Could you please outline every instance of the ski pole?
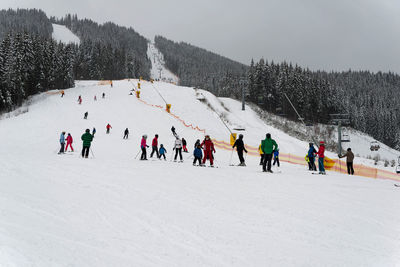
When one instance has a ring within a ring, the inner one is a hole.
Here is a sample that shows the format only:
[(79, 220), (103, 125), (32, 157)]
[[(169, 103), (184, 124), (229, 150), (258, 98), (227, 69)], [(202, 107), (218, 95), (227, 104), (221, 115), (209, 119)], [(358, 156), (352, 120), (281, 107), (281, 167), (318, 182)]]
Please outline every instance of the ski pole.
[(234, 148), (232, 148), (232, 150), (230, 158), (229, 165), (233, 164), (232, 163), (232, 158), (234, 150)]
[(93, 157), (94, 159), (95, 157), (95, 156), (91, 148), (90, 147), (90, 151)]
[(139, 150), (134, 159), (136, 159), (141, 151), (142, 150)]

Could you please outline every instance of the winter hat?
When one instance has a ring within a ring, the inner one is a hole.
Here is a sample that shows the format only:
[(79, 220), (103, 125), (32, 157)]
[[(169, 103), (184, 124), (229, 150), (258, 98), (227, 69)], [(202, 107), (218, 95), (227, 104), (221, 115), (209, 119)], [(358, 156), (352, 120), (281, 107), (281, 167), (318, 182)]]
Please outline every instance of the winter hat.
[(311, 141), (309, 144), (310, 147), (314, 145), (313, 144)]
[(154, 136), (158, 138), (158, 134), (157, 134)]
[(347, 151), (351, 151), (351, 148), (348, 148)]
[(88, 129), (86, 129), (85, 132), (88, 133), (91, 131)]
[(243, 138), (243, 134), (241, 134), (240, 133), (239, 138)]
[(266, 138), (271, 138), (271, 134), (269, 133), (267, 133), (266, 136)]
[(324, 145), (325, 144), (324, 141), (320, 141), (320, 145)]
[(146, 139), (147, 139), (147, 135), (143, 135), (143, 138)]

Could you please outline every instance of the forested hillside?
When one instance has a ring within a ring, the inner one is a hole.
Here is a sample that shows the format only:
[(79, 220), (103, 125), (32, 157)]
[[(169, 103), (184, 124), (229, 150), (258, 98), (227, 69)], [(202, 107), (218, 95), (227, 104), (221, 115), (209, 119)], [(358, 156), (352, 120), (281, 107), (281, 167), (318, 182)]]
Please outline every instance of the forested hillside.
[(101, 25), (89, 19), (78, 19), (76, 15), (68, 15), (61, 19), (51, 18), (51, 22), (64, 25), (79, 37), (82, 43), (77, 54), (78, 62), (75, 69), (76, 77), (80, 79), (118, 79), (128, 77), (140, 77), (149, 78), (151, 63), (147, 57), (147, 48), (148, 40), (146, 39), (131, 28), (122, 27), (110, 22)]
[(278, 64), (265, 62), (262, 58), (257, 64), (251, 63), (249, 74), (249, 100), (257, 104), (264, 109), (276, 114), (280, 114), (297, 121), (298, 117), (283, 94), (288, 96), (302, 117), (309, 122), (329, 123), (331, 118), (328, 114), (337, 113), (347, 113), (350, 117), (351, 126), (372, 136), (378, 140), (392, 147), (400, 149), (400, 118), (398, 111), (400, 104), (400, 76), (393, 73), (383, 73), (379, 72), (375, 74), (367, 71), (327, 72), (319, 71), (315, 72), (285, 63)]
[(177, 43), (160, 36), (155, 36), (155, 46), (163, 53), (167, 68), (179, 77), (181, 85), (198, 87), (206, 89), (220, 96), (239, 97), (241, 94), (241, 88), (240, 81), (246, 79), (248, 66), (237, 62), (208, 51), (183, 42)]

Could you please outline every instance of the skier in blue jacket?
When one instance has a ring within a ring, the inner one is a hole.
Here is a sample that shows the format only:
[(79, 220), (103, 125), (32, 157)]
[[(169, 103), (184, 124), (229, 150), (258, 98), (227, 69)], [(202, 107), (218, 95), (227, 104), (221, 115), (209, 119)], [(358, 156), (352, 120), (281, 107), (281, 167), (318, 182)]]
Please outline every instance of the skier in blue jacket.
[(61, 147), (60, 150), (58, 154), (64, 153), (65, 139), (65, 132), (62, 132), (60, 136), (60, 143)]
[(196, 161), (200, 162), (199, 163), (199, 166), (203, 165), (201, 164), (201, 160), (203, 156), (202, 149), (201, 150), (201, 146), (199, 143), (196, 148), (195, 148), (193, 153), (194, 157), (193, 165), (195, 166), (196, 165)]
[(274, 156), (273, 167), (276, 163), (278, 167), (280, 167), (279, 156), (279, 149), (277, 149), (279, 148), (275, 149), (273, 155)]
[(315, 155), (317, 152), (315, 148), (314, 147), (313, 143), (309, 143), (308, 157), (309, 161), (308, 162), (309, 166), (309, 170), (312, 171), (316, 171), (315, 159)]
[(161, 144), (159, 150), (159, 158), (160, 160), (163, 155), (164, 159), (165, 161), (166, 159), (165, 153), (167, 153), (167, 151), (164, 147), (163, 144)]

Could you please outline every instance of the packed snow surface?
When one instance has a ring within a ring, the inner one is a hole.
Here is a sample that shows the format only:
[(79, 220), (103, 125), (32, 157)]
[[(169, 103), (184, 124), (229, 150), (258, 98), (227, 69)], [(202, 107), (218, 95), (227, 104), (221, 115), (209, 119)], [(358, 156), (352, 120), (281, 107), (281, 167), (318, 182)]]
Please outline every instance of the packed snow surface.
[(66, 27), (62, 25), (56, 24), (52, 24), (53, 28), (53, 32), (52, 36), (56, 41), (61, 42), (66, 44), (71, 43), (80, 44), (80, 40), (78, 36), (77, 36), (71, 31)]
[[(190, 158), (194, 141), (203, 138), (203, 133), (185, 127), (173, 117), (161, 109), (143, 104), (129, 93), (135, 80), (127, 81), (114, 81), (113, 86), (100, 86), (95, 82), (78, 82), (75, 88), (66, 90), (63, 98), (58, 95), (43, 95), (29, 106), (29, 111), (18, 116), (0, 120), (0, 137), (2, 141), (0, 157), (0, 266), (400, 266), (400, 188), (394, 187), (391, 181), (370, 179), (328, 172), (326, 176), (312, 175), (301, 166), (282, 163), (279, 171), (272, 174), (261, 173), (258, 157), (246, 157), (247, 167), (229, 167), (231, 152), (218, 149), (214, 160), (219, 168), (193, 167)], [(308, 146), (263, 123), (252, 110), (241, 111), (240, 102), (223, 100), (229, 111), (223, 108), (218, 99), (206, 92), (155, 81), (154, 86), (172, 106), (172, 111), (187, 122), (205, 129), (214, 138), (227, 141), (229, 133), (216, 114), (198, 100), (201, 92), (217, 112), (224, 110), (231, 124), (246, 128), (244, 141), (252, 145), (257, 145), (266, 132), (271, 132), (283, 152), (304, 153)], [(166, 145), (167, 161), (153, 159), (141, 161), (134, 159), (139, 150), (140, 136), (147, 133), (149, 146), (154, 135), (159, 134), (159, 143)], [(184, 163), (171, 162), (173, 138), (170, 129), (173, 124), (179, 135), (187, 140), (190, 153), (184, 153)], [(80, 158), (81, 143), (80, 138), (86, 128), (97, 127), (89, 160)], [(73, 135), (75, 152), (58, 156), (58, 139), (62, 130)], [(148, 103), (160, 105), (165, 104), (150, 83), (143, 81), (141, 97)], [(123, 132), (127, 126), (131, 133), (128, 140), (122, 140)], [(106, 123), (112, 124), (111, 134), (105, 134)], [(84, 100), (79, 106), (77, 99), (80, 94)], [(82, 118), (87, 110), (89, 114), (87, 121)], [(234, 153), (232, 163), (239, 163)]]

